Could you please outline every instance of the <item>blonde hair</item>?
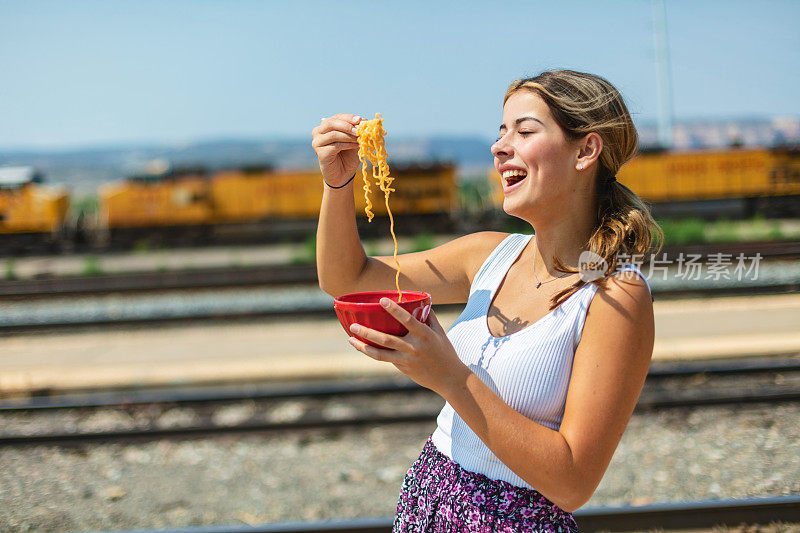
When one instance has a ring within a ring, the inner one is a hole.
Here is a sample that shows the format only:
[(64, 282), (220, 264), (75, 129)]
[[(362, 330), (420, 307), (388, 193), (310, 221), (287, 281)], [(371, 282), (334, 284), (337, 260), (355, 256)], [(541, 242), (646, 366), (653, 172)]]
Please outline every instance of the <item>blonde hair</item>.
[[(554, 119), (569, 140), (575, 141), (593, 131), (602, 137), (603, 146), (599, 159), (596, 188), (597, 192), (596, 225), (585, 247), (603, 258), (608, 266), (604, 276), (592, 282), (602, 288), (606, 288), (607, 276), (616, 269), (619, 258), (646, 257), (656, 236), (659, 248), (653, 253), (659, 253), (663, 244), (663, 232), (652, 216), (649, 208), (631, 189), (616, 181), (616, 174), (622, 165), (636, 155), (638, 148), (638, 134), (621, 94), (609, 81), (597, 75), (569, 70), (548, 70), (534, 77), (516, 80), (510, 84), (504, 99), (504, 104), (512, 94), (522, 90), (534, 92), (546, 103)], [(552, 310), (587, 283), (580, 279), (556, 294), (551, 301)], [(579, 273), (578, 269), (566, 265), (554, 255), (554, 267), (560, 272)]]

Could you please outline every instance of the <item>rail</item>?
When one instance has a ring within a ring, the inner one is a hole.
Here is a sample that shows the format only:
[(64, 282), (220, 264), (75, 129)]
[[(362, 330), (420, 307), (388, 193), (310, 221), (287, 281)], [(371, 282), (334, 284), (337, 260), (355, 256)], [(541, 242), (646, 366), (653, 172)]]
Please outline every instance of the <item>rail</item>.
[[(321, 409), (309, 409), (300, 417), (289, 420), (245, 420), (232, 424), (203, 423), (189, 426), (163, 428), (156, 425), (132, 428), (97, 431), (52, 431), (48, 433), (24, 433), (0, 435), (0, 446), (59, 445), (82, 443), (176, 438), (185, 439), (235, 433), (289, 431), (411, 423), (432, 423), (441, 408), (439, 403), (426, 403), (411, 410), (386, 413), (371, 407), (340, 417), (320, 415)], [(0, 415), (59, 409), (82, 409), (143, 406), (157, 408), (179, 404), (227, 404), (238, 401), (271, 401), (289, 398), (304, 398), (308, 400), (359, 395), (426, 393), (430, 392), (412, 382), (401, 383), (393, 380), (379, 380), (355, 385), (340, 382), (305, 385), (270, 387), (240, 391), (229, 390), (153, 391), (137, 395), (110, 393), (82, 398), (78, 396), (50, 400), (38, 398), (24, 402), (3, 402), (0, 406)], [(683, 365), (655, 366), (650, 372), (636, 407), (636, 411), (732, 404), (790, 402), (800, 401), (800, 388), (795, 377), (788, 385), (740, 383), (712, 387), (709, 381), (702, 387), (661, 387), (657, 382), (665, 380), (690, 380), (702, 374), (706, 380), (716, 376), (745, 375), (742, 379), (754, 379), (758, 374), (771, 373), (776, 375), (800, 372), (800, 360), (795, 357), (772, 361), (716, 363), (710, 367)]]
[[(116, 292), (139, 292), (209, 288), (260, 286), (287, 284), (317, 283), (316, 266), (307, 264), (299, 264), (197, 269), (181, 271), (147, 272), (107, 275), (9, 281), (0, 284), (0, 297), (7, 298), (101, 294)], [(752, 243), (709, 244), (666, 247), (660, 252), (668, 257), (677, 257), (681, 254), (693, 254), (705, 257), (713, 253), (729, 254), (733, 257), (740, 253), (750, 257), (759, 252), (764, 259), (800, 259), (800, 242), (750, 242)]]
[[(661, 528), (685, 530), (723, 526), (735, 527), (744, 524), (769, 524), (776, 521), (791, 522), (800, 522), (800, 495), (790, 495), (773, 497), (662, 503), (639, 506), (599, 507), (582, 508), (573, 513), (581, 533), (599, 531), (626, 531)], [(158, 529), (144, 529), (128, 531), (117, 531), (113, 533), (389, 533), (392, 529), (393, 517), (305, 522), (284, 522), (251, 526), (231, 525)]]

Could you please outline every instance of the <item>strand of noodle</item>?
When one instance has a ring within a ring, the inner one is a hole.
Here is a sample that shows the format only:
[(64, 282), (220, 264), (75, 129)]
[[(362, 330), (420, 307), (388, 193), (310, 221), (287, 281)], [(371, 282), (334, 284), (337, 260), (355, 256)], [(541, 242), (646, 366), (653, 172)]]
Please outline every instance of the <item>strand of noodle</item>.
[(396, 236), (394, 230), (394, 223), (392, 214), (389, 208), (388, 202), (390, 191), (394, 191), (394, 189), (387, 189), (385, 192), (385, 201), (390, 221), (390, 230), (394, 243), (394, 259), (396, 266), (396, 286), (398, 293), (398, 302), (402, 302), (402, 293), (399, 286), (400, 265), (397, 257), (398, 253), (398, 246)]
[[(367, 121), (363, 121), (359, 124), (357, 132), (359, 143), (359, 147), (358, 156), (362, 164), (362, 169), (361, 167), (364, 195), (366, 204), (365, 211), (368, 217), (370, 223), (374, 215), (371, 210), (372, 206), (369, 196), (370, 192), (370, 185), (367, 176), (367, 166), (369, 158), (367, 153), (368, 145), (367, 137), (370, 136)], [(364, 140), (362, 143), (362, 136)]]
[(368, 162), (373, 165), (372, 176), (385, 195), (385, 203), (390, 220), (390, 230), (394, 244), (394, 259), (396, 266), (396, 275), (395, 279), (398, 296), (398, 302), (402, 302), (402, 293), (399, 286), (400, 267), (398, 257), (398, 246), (394, 228), (394, 222), (389, 203), (389, 194), (395, 190), (390, 186), (394, 178), (390, 177), (384, 138), (386, 134), (382, 124), (383, 119), (380, 114), (376, 112), (376, 119), (367, 121), (362, 121), (357, 128), (357, 133), (359, 144), (358, 156), (362, 164), (362, 178), (364, 182), (364, 187), (366, 204), (365, 211), (370, 223), (374, 215), (371, 210), (372, 206), (369, 196), (370, 186), (366, 171)]

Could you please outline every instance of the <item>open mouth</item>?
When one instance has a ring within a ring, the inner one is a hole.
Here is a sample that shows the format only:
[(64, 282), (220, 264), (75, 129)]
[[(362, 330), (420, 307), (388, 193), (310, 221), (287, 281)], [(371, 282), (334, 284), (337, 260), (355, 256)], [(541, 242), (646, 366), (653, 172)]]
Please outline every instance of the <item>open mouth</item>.
[(510, 187), (516, 184), (524, 179), (527, 175), (526, 171), (518, 170), (507, 170), (502, 173), (502, 177), (506, 185)]

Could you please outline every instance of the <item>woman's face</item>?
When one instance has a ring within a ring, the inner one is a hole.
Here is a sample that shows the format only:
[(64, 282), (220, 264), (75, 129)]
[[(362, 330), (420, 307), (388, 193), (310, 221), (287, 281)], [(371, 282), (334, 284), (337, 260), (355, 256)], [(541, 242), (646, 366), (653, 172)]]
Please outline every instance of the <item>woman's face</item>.
[(578, 145), (567, 140), (562, 130), (554, 120), (545, 102), (535, 92), (520, 90), (510, 96), (503, 108), (503, 118), (498, 139), (491, 148), (494, 158), (495, 167), (500, 175), (505, 197), (503, 207), (508, 214), (530, 221), (535, 217), (551, 217), (570, 210), (569, 200), (582, 184), (578, 179), (576, 164), (579, 153)]

